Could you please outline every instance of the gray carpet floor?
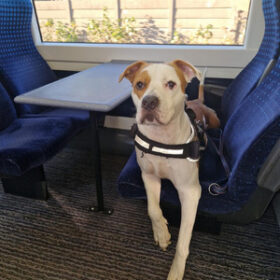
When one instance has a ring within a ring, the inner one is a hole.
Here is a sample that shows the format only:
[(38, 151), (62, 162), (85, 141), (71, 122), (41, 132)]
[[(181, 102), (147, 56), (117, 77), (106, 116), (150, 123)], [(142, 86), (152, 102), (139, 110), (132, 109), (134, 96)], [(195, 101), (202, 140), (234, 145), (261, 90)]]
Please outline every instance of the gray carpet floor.
[[(170, 227), (173, 242), (165, 253), (154, 245), (152, 231), (144, 202), (136, 200), (127, 200), (120, 197), (116, 189), (116, 180), (121, 169), (125, 163), (125, 158), (118, 156), (102, 156), (105, 199), (106, 205), (114, 208), (115, 212), (112, 216), (107, 216), (101, 213), (91, 213), (86, 210), (95, 200), (95, 190), (92, 184), (94, 177), (90, 165), (88, 153), (73, 149), (67, 148), (46, 164), (46, 173), (50, 186), (50, 199), (46, 201), (37, 201), (5, 194), (0, 189), (0, 280), (31, 280), (35, 279), (58, 280), (93, 280), (128, 279), (143, 280), (166, 279), (175, 251), (175, 247), (179, 228)], [(249, 280), (264, 279), (280, 279), (280, 235), (273, 211), (271, 207), (261, 220), (246, 226), (223, 225), (221, 235), (216, 235), (195, 231), (191, 243), (191, 251), (186, 268), (185, 279), (245, 279)]]

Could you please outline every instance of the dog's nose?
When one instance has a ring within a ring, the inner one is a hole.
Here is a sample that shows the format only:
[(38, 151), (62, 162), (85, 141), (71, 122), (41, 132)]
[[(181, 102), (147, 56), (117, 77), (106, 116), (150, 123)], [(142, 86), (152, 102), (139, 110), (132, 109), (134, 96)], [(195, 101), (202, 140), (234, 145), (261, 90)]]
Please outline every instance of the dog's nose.
[(159, 98), (153, 95), (147, 95), (149, 96), (145, 96), (142, 101), (142, 108), (147, 109), (145, 110), (151, 111), (158, 107), (159, 103)]

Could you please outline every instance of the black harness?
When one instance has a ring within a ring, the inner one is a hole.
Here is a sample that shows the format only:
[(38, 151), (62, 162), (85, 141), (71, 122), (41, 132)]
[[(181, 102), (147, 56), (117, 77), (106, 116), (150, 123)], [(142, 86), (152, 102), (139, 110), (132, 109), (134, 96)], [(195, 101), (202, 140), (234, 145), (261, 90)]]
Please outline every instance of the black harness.
[[(220, 138), (220, 146), (218, 149), (216, 145), (206, 133), (203, 124), (198, 122), (195, 120), (196, 116), (193, 110), (188, 108), (184, 108), (191, 122), (191, 135), (187, 143), (178, 145), (169, 145), (154, 141), (150, 139), (141, 133), (138, 128), (137, 124), (134, 124), (131, 129), (131, 133), (134, 140), (135, 145), (138, 149), (142, 151), (142, 156), (146, 153), (168, 158), (176, 158), (187, 159), (190, 161), (195, 162), (199, 160), (200, 156), (200, 151), (205, 149), (207, 142), (212, 146), (218, 155), (224, 168), (226, 174), (226, 178), (220, 182), (216, 182), (209, 184), (208, 190), (210, 194), (214, 196), (223, 194), (227, 192), (227, 186), (226, 184), (230, 173), (230, 169), (225, 158), (223, 154), (223, 146)], [(193, 140), (194, 136), (197, 136), (198, 140)]]
[(197, 135), (199, 139), (204, 137), (199, 136), (200, 134), (199, 129), (194, 119), (195, 115), (191, 109), (187, 109), (187, 112), (191, 121), (191, 135), (187, 142), (183, 144), (173, 145), (169, 145), (154, 141), (150, 139), (141, 133), (138, 128), (137, 124), (133, 124), (131, 132), (134, 139), (135, 146), (144, 153), (147, 153), (168, 158), (176, 158), (187, 159), (194, 162), (198, 161), (200, 157), (200, 141), (192, 139)]

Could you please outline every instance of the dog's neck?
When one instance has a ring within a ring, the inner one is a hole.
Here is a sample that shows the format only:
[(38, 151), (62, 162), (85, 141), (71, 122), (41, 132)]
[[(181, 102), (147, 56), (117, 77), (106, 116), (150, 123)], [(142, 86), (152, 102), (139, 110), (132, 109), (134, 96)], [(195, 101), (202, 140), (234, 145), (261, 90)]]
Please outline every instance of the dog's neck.
[(186, 143), (189, 138), (191, 134), (191, 123), (186, 113), (183, 111), (171, 120), (168, 124), (164, 125), (154, 125), (138, 124), (138, 127), (141, 133), (152, 140), (160, 143), (173, 145)]

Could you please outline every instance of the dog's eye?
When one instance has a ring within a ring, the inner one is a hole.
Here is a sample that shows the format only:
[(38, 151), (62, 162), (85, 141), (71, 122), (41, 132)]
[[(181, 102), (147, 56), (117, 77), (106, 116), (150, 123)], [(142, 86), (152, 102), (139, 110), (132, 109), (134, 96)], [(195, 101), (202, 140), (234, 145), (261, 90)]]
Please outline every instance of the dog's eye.
[(176, 85), (176, 83), (172, 81), (168, 81), (166, 85), (168, 88), (172, 90)]
[(144, 83), (140, 81), (139, 80), (136, 84), (136, 89), (140, 90), (144, 88)]

